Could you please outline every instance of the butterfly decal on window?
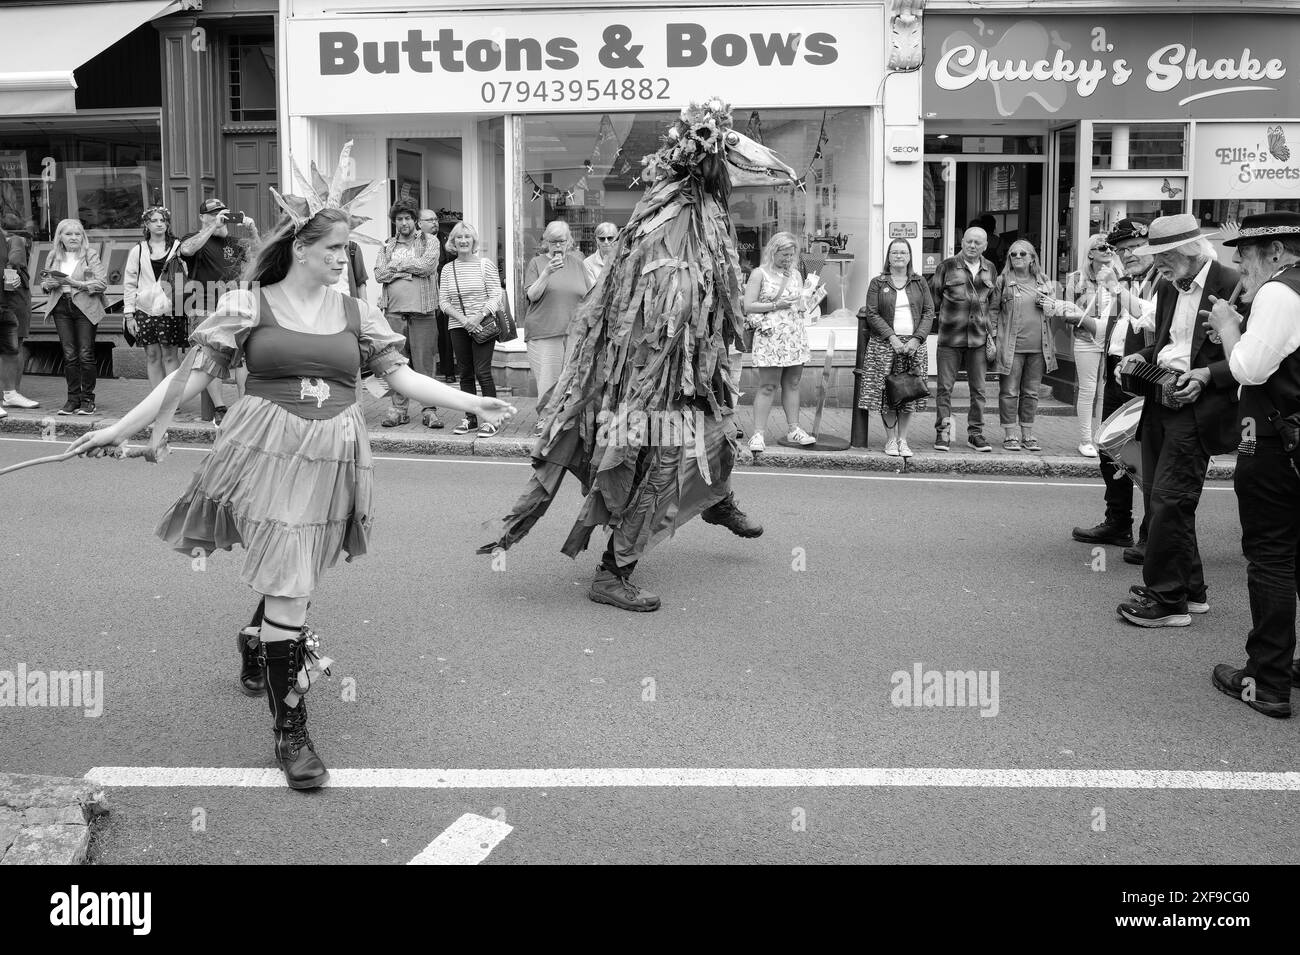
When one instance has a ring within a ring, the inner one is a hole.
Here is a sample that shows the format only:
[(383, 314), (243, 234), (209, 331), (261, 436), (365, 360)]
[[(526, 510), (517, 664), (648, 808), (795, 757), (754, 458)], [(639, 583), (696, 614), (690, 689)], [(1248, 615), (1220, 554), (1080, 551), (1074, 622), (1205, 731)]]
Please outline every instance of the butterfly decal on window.
[(1171, 199), (1176, 199), (1184, 191), (1182, 188), (1172, 186), (1168, 178), (1165, 178), (1162, 183), (1161, 192), (1167, 195)]
[(1286, 162), (1290, 160), (1291, 152), (1287, 144), (1284, 132), (1281, 126), (1271, 126), (1266, 129), (1269, 151), (1279, 161)]
[(1099, 193), (1103, 191), (1103, 183), (1101, 180), (1097, 180), (1095, 186), (1092, 187), (1091, 192), (1095, 193)]

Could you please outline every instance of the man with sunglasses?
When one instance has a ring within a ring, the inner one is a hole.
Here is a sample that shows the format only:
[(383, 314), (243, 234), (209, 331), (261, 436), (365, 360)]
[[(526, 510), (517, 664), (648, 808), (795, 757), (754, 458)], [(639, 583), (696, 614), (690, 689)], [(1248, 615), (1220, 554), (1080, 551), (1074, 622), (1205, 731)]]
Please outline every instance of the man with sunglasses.
[[(1147, 223), (1132, 217), (1118, 221), (1107, 237), (1108, 247), (1116, 253), (1125, 270), (1116, 290), (1116, 305), (1111, 309), (1104, 339), (1104, 370), (1102, 419), (1108, 418), (1132, 397), (1121, 389), (1114, 370), (1123, 358), (1153, 344), (1156, 296), (1161, 279), (1150, 255), (1139, 255), (1136, 250), (1145, 244), (1148, 232)], [(1125, 562), (1141, 564), (1145, 551), (1148, 521), (1144, 499), (1144, 513), (1136, 546), (1132, 538), (1133, 508), (1133, 483), (1127, 472), (1118, 467), (1115, 461), (1103, 452), (1100, 464), (1105, 487), (1105, 516), (1102, 522), (1091, 528), (1074, 527), (1073, 540), (1093, 544), (1107, 544), (1124, 547)]]
[(618, 234), (618, 227), (613, 222), (602, 222), (596, 228), (595, 238), (596, 244), (596, 251), (584, 259), (584, 265), (590, 280), (590, 284), (594, 286), (598, 281), (617, 240)]

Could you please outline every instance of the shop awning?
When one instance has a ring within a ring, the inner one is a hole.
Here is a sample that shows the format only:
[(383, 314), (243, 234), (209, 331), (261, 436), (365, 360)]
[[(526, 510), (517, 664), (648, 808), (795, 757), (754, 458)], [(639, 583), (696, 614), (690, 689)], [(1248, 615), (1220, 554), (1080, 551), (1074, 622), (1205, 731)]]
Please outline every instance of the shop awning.
[(75, 112), (75, 70), (141, 25), (180, 7), (180, 0), (114, 0), (110, 2), (23, 5), (0, 7), (0, 37), (4, 38), (0, 67), (0, 116)]

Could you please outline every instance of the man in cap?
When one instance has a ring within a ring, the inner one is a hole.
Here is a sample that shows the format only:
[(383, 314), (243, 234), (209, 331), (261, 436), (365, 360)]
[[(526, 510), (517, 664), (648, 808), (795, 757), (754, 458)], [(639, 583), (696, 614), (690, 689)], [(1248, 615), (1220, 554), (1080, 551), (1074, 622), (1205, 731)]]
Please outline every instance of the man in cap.
[[(191, 332), (206, 319), (228, 287), (235, 287), (253, 249), (260, 238), (253, 217), (240, 213), (235, 220), (249, 235), (240, 240), (230, 234), (231, 212), (222, 200), (210, 197), (199, 205), (201, 229), (182, 238), (179, 253), (188, 270), (187, 287), (184, 304)], [(227, 409), (222, 403), (221, 382), (213, 381), (206, 387), (205, 396), (211, 401), (212, 409), (204, 401), (202, 417), (219, 425)]]
[[(1125, 269), (1125, 276), (1119, 280), (1104, 339), (1105, 371), (1102, 416), (1108, 418), (1130, 399), (1114, 376), (1115, 369), (1123, 358), (1153, 343), (1155, 329), (1156, 289), (1161, 280), (1150, 255), (1139, 255), (1136, 251), (1147, 243), (1148, 223), (1132, 218), (1124, 218), (1119, 221), (1107, 236), (1107, 241), (1115, 250)], [(1124, 560), (1141, 565), (1145, 549), (1148, 520), (1145, 507), (1136, 547), (1132, 538), (1133, 508), (1133, 483), (1127, 472), (1102, 451), (1100, 465), (1105, 487), (1105, 517), (1101, 523), (1091, 528), (1074, 527), (1073, 540), (1094, 544), (1107, 544), (1124, 547)]]
[(1242, 531), (1252, 625), (1246, 640), (1247, 661), (1244, 669), (1221, 663), (1212, 670), (1214, 687), (1275, 719), (1291, 716), (1290, 687), (1300, 685), (1300, 661), (1293, 660), (1296, 646), (1296, 596), (1300, 589), (1300, 475), (1295, 468), (1300, 452), (1287, 453), (1284, 433), (1300, 430), (1300, 213), (1275, 212), (1245, 217), (1238, 234), (1223, 244), (1236, 249), (1234, 260), (1242, 269), (1244, 296), (1251, 299), (1250, 319), (1243, 333), (1240, 328), (1241, 317), (1229, 302), (1216, 299), (1208, 321), (1212, 331), (1220, 335), (1233, 378), (1240, 383), (1240, 443), (1234, 479)]
[(1189, 626), (1191, 613), (1208, 612), (1207, 593), (1195, 530), (1195, 515), (1211, 455), (1230, 451), (1237, 445), (1236, 388), (1219, 336), (1210, 336), (1197, 314), (1209, 308), (1211, 297), (1228, 298), (1238, 283), (1239, 273), (1215, 261), (1212, 248), (1190, 213), (1156, 218), (1148, 229), (1148, 242), (1134, 251), (1140, 255), (1151, 255), (1164, 283), (1157, 292), (1155, 344), (1122, 359), (1115, 372), (1118, 376), (1147, 361), (1177, 372), (1176, 389), (1169, 398), (1173, 408), (1148, 397), (1139, 423), (1144, 491), (1148, 504), (1148, 539), (1143, 569), (1144, 586), (1135, 587), (1116, 610), (1125, 621), (1143, 627)]

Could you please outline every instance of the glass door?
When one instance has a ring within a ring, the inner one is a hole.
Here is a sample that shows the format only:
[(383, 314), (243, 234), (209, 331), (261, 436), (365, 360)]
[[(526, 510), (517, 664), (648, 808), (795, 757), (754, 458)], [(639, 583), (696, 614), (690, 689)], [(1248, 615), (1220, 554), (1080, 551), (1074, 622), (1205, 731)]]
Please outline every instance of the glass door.
[(1061, 281), (1073, 270), (1076, 259), (1076, 235), (1079, 223), (1078, 168), (1079, 135), (1077, 125), (1052, 130), (1049, 156), (1052, 160), (1048, 238), (1049, 246), (1043, 260), (1056, 280)]
[(423, 187), (424, 181), (424, 151), (417, 143), (400, 140), (389, 140), (388, 176), (390, 183), (390, 202), (404, 200), (420, 207), (424, 205)]

